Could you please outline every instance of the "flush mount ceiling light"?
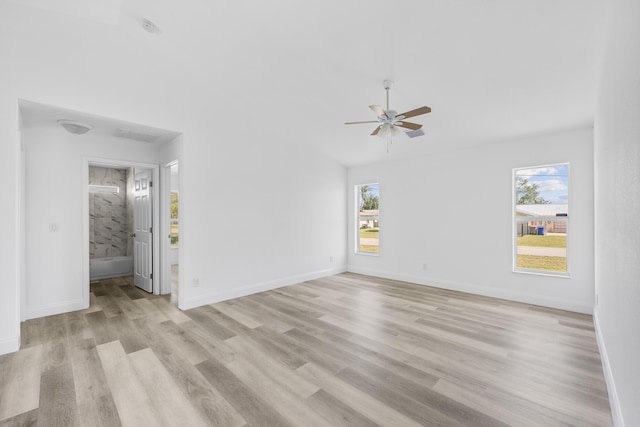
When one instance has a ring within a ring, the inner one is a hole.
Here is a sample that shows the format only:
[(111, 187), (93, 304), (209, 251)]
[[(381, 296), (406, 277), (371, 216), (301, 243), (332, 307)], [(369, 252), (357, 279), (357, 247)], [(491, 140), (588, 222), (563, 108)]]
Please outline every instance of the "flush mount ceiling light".
[(155, 34), (159, 32), (159, 28), (151, 21), (145, 18), (142, 22), (142, 28), (146, 31), (152, 34)]
[(64, 129), (71, 133), (81, 135), (86, 133), (93, 129), (92, 125), (72, 120), (62, 119), (57, 121)]

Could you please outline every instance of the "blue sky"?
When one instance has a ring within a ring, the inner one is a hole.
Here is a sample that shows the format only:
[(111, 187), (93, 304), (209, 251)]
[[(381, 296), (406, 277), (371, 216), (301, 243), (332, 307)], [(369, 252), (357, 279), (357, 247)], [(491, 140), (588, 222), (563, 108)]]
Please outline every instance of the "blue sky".
[(540, 196), (554, 204), (568, 204), (568, 184), (569, 164), (562, 164), (536, 168), (516, 170), (516, 176), (520, 176), (528, 179), (530, 183), (537, 183)]

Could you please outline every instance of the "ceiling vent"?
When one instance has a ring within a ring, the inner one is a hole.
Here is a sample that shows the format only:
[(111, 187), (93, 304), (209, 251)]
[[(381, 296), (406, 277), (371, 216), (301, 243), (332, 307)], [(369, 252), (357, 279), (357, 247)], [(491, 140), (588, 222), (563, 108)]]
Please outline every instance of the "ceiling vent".
[(144, 133), (126, 129), (116, 129), (115, 137), (124, 138), (134, 140), (148, 143), (152, 143), (158, 141), (161, 137), (161, 135), (157, 135)]

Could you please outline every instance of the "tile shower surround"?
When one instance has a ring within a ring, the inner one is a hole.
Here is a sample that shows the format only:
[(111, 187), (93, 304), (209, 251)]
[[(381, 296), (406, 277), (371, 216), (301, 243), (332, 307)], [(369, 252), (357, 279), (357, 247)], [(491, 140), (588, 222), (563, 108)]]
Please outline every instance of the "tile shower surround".
[(129, 170), (89, 166), (89, 184), (117, 186), (120, 193), (101, 193), (89, 192), (90, 259), (120, 256), (130, 256), (132, 243), (129, 236), (132, 231), (132, 205), (129, 199), (127, 189), (128, 179), (131, 174)]

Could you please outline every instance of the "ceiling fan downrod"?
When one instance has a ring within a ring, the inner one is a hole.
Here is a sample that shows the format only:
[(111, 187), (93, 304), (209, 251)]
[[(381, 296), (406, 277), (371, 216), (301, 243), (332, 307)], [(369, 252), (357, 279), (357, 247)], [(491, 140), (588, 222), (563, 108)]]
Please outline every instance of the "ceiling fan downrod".
[(386, 80), (383, 82), (386, 92), (386, 109), (384, 110), (388, 111), (389, 109), (389, 93), (390, 87), (393, 82), (390, 80)]

